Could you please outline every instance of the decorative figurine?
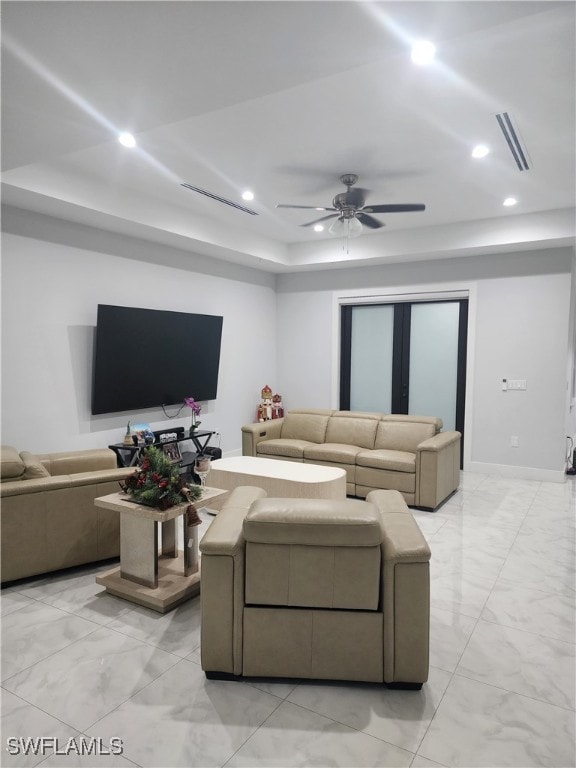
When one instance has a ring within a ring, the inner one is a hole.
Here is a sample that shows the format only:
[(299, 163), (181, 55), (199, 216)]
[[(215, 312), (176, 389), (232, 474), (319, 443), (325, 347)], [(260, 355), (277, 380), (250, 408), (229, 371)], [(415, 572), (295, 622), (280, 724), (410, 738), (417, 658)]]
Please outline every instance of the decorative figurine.
[(272, 390), (267, 384), (261, 391), (261, 402), (257, 410), (256, 419), (258, 422), (262, 422), (282, 417), (284, 413), (281, 396), (277, 394), (273, 396)]
[(272, 398), (272, 419), (282, 418), (284, 415), (284, 411), (283, 407), (282, 398), (280, 394), (274, 394)]
[(261, 396), (263, 408), (264, 416), (264, 421), (272, 419), (272, 392), (271, 388), (267, 385), (261, 390)]
[(131, 434), (130, 425), (130, 421), (128, 421), (126, 432), (124, 436), (123, 443), (124, 445), (128, 446), (132, 446), (133, 444), (133, 438)]

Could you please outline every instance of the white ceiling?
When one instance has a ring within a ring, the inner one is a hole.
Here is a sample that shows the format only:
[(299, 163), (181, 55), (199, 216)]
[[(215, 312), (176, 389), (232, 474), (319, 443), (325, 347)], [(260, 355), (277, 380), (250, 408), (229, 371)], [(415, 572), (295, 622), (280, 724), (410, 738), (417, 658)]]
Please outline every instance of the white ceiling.
[[(447, 2), (233, 1), (22, 2), (2, 1), (2, 183), (3, 202), (276, 272), (567, 245), (574, 242), (575, 171), (575, 2), (495, 1)], [(387, 226), (350, 241), (348, 252), (342, 240), (299, 226), (324, 214), (313, 211), (276, 209), (276, 203), (329, 206), (335, 194), (344, 190), (337, 177), (346, 172), (357, 173), (371, 203), (425, 203), (425, 212), (380, 215)], [(495, 118), (499, 112), (508, 112), (527, 152), (530, 170), (519, 172)], [(432, 67), (417, 67), (410, 61), (410, 44), (421, 37), (435, 42), (438, 54)], [(181, 187), (185, 181), (257, 211), (255, 217)], [(129, 151), (116, 141), (121, 130), (133, 132), (138, 147)], [(469, 152), (480, 141), (493, 150), (485, 160), (473, 160)], [(249, 186), (257, 198), (244, 204), (239, 193)], [(520, 203), (504, 209), (502, 200), (513, 194)]]

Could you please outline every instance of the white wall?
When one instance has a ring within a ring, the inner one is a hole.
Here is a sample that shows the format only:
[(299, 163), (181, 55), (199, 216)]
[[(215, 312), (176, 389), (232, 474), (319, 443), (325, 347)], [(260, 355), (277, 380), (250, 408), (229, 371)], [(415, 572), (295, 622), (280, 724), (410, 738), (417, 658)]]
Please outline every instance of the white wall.
[(278, 294), (278, 381), (281, 385), (284, 410), (298, 407), (321, 408), (339, 407), (332, 402), (332, 379), (337, 360), (333, 353), (333, 298), (331, 291), (311, 291)]
[[(476, 327), (475, 385), (472, 460), (477, 462), (557, 470), (563, 470), (566, 438), (566, 364), (568, 349), (570, 290), (570, 274), (479, 281)], [(501, 391), (502, 378), (527, 380), (527, 391)], [(519, 437), (519, 448), (510, 446), (511, 435)]]
[[(154, 429), (190, 424), (190, 409), (183, 408), (179, 418), (169, 421), (160, 408), (93, 417), (90, 412), (92, 355), (97, 303), (104, 303), (224, 315), (218, 398), (203, 405), (202, 427), (220, 431), (224, 453), (234, 453), (241, 448), (241, 425), (253, 420), (263, 384), (275, 385), (276, 301), (273, 276), (216, 262), (211, 275), (209, 260), (147, 243), (40, 216), (11, 211), (2, 223), (11, 231), (2, 237), (2, 443), (37, 452), (100, 447), (122, 440), (127, 421), (149, 422)], [(142, 339), (142, 369), (154, 364), (154, 350), (146, 347), (146, 339)], [(181, 266), (162, 266), (152, 262), (160, 257)], [(15, 234), (25, 231), (35, 237)]]
[[(218, 400), (204, 405), (201, 425), (221, 432), (224, 453), (238, 453), (241, 443), (240, 426), (253, 420), (261, 388), (266, 383), (283, 395), (285, 408), (337, 406), (338, 330), (337, 295), (359, 292), (408, 292), (428, 286), (450, 290), (472, 286), (468, 370), (467, 436), (469, 465), (476, 469), (515, 469), (562, 475), (567, 431), (567, 381), (572, 375), (568, 357), (572, 249), (472, 257), (431, 262), (342, 269), (274, 276), (193, 254), (10, 208), (3, 218), (2, 285), (2, 442), (39, 452), (103, 446), (122, 439), (127, 420), (150, 422), (154, 429), (189, 423), (187, 408), (172, 423), (160, 409), (100, 416), (90, 415), (92, 348), (98, 302), (224, 315), (224, 324)], [(501, 377), (528, 379), (527, 392), (500, 392)], [(143, 347), (143, 366), (153, 363), (153, 351)], [(519, 436), (520, 448), (510, 448), (510, 435)]]
[[(382, 267), (335, 270), (320, 273), (280, 276), (278, 280), (278, 375), (289, 407), (337, 407), (338, 332), (338, 312), (333, 310), (341, 295), (372, 293), (413, 293), (428, 289), (441, 290), (471, 290), (469, 333), (466, 432), (468, 462), (466, 468), (558, 480), (563, 479), (566, 438), (567, 369), (570, 319), (571, 249), (559, 249), (541, 253), (511, 254)], [(502, 378), (528, 379), (526, 392), (501, 392), (500, 382)], [(510, 436), (519, 437), (519, 448), (510, 447)]]

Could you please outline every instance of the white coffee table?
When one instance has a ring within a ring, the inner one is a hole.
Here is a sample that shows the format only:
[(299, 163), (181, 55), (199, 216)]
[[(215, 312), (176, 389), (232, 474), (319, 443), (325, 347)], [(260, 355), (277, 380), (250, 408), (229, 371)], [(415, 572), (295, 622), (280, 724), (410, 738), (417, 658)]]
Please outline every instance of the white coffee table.
[(346, 498), (346, 473), (344, 469), (296, 462), (256, 457), (242, 456), (212, 460), (209, 478), (210, 484), (222, 489), (231, 490), (240, 485), (253, 485), (262, 488), (272, 497), (339, 499)]

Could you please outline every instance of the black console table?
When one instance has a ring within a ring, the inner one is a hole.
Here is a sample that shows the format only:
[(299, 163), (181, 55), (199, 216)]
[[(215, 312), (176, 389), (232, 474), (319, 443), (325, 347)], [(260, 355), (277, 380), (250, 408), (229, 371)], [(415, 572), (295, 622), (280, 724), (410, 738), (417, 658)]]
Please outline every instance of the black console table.
[[(169, 440), (158, 441), (148, 444), (157, 447), (161, 447), (174, 443), (179, 443), (191, 439), (196, 450), (195, 452), (183, 452), (180, 466), (184, 467), (193, 464), (198, 455), (203, 455), (209, 442), (215, 431), (196, 431), (190, 435), (182, 435)], [(118, 466), (123, 468), (132, 467), (136, 465), (140, 456), (141, 451), (149, 445), (127, 445), (123, 443), (117, 443), (108, 446), (116, 454)]]

